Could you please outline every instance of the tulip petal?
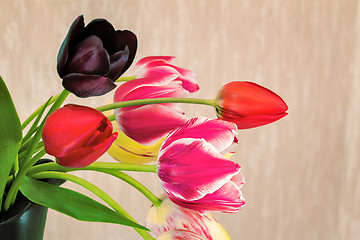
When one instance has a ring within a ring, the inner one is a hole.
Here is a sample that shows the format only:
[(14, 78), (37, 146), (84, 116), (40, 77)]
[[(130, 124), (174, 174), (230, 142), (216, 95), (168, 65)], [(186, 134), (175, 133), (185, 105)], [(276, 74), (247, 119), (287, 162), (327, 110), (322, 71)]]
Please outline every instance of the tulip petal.
[(63, 84), (64, 88), (73, 93), (77, 96), (80, 97), (99, 96), (109, 92), (116, 87), (116, 86), (111, 79), (106, 77), (95, 75), (86, 75), (77, 73), (73, 73), (68, 75), (63, 78)]
[(125, 50), (117, 52), (110, 57), (110, 71), (105, 75), (111, 79), (116, 80), (121, 74), (122, 73), (125, 66), (128, 61), (129, 55), (129, 51), (127, 47)]
[(217, 211), (226, 212), (230, 213), (239, 211), (245, 203), (241, 192), (239, 187), (233, 181), (229, 181), (219, 189), (213, 193), (206, 195), (202, 198), (197, 200), (189, 201), (182, 201), (181, 199), (177, 198), (170, 197), (173, 202), (185, 208), (192, 209), (205, 214), (206, 211)]
[(101, 39), (105, 48), (110, 56), (114, 54), (117, 51), (116, 46), (116, 33), (114, 28), (112, 24), (105, 19), (98, 18), (100, 19), (95, 19), (90, 22), (84, 29), (83, 38), (86, 38), (93, 35), (96, 36)]
[[(108, 120), (101, 112), (87, 107), (70, 104), (58, 109), (49, 116), (46, 121), (43, 130), (42, 138), (43, 137), (46, 150), (50, 155), (59, 156), (65, 151), (65, 152), (72, 148), (79, 148), (89, 141), (93, 136), (93, 135), (101, 125), (100, 124), (104, 119)], [(61, 145), (61, 148), (57, 147)], [(65, 134), (70, 133), (72, 134)]]
[(203, 139), (214, 146), (220, 152), (224, 151), (234, 144), (234, 136), (237, 130), (236, 124), (225, 121), (220, 121), (216, 119), (209, 119), (202, 117), (198, 118), (194, 118), (183, 124), (182, 126), (171, 132), (164, 144), (163, 148), (167, 147), (170, 144), (178, 139), (185, 138), (190, 138)]
[(234, 114), (225, 114), (225, 113), (221, 115), (217, 114), (219, 118), (224, 120), (233, 122), (237, 125), (239, 129), (245, 129), (252, 128), (268, 124), (276, 121), (286, 116), (288, 113), (285, 112), (283, 113), (271, 115), (263, 115), (243, 116), (238, 116)]
[[(137, 88), (130, 92), (125, 96), (124, 97), (122, 101), (134, 100), (139, 99), (164, 98), (170, 97), (175, 98), (180, 98), (185, 97), (189, 95), (189, 92), (183, 88), (182, 87), (181, 82), (175, 81), (172, 82), (166, 85), (160, 86), (144, 86)], [(145, 105), (138, 105), (140, 106), (135, 106), (127, 107), (116, 110), (116, 112), (127, 111), (143, 106)], [(176, 103), (162, 103), (157, 105), (162, 105), (173, 108), (173, 110), (176, 110), (176, 106), (180, 104)]]
[(168, 84), (172, 81), (175, 80), (178, 75), (176, 74), (171, 74), (164, 76), (161, 78), (140, 78), (127, 82), (126, 82), (118, 87), (114, 95), (114, 102), (118, 102), (123, 101), (124, 97), (128, 94), (136, 89), (141, 87), (144, 86), (162, 86)]
[(171, 108), (161, 105), (155, 104), (157, 105), (147, 105), (128, 111), (121, 112), (117, 114), (116, 118), (122, 131), (128, 136), (138, 142), (145, 144), (150, 144), (162, 137), (166, 134), (171, 130), (177, 127), (181, 124), (187, 120), (184, 116)]
[(62, 78), (64, 76), (63, 71), (62, 73), (64, 67), (66, 64), (68, 57), (68, 52), (70, 41), (75, 41), (72, 39), (76, 39), (79, 34), (83, 31), (84, 27), (84, 20), (83, 15), (82, 15), (75, 19), (75, 20), (72, 24), (62, 44), (58, 53), (57, 60), (57, 71), (59, 75)]
[(117, 122), (113, 122), (114, 131), (118, 133), (117, 138), (108, 150), (108, 154), (112, 156), (116, 160), (123, 163), (131, 163), (142, 164), (156, 161), (158, 153), (164, 139), (164, 138), (149, 146), (143, 145), (135, 141), (129, 137), (119, 130)]
[[(151, 68), (149, 68), (142, 74), (137, 74), (138, 77), (143, 78), (162, 78), (167, 75), (172, 74), (177, 74), (177, 76), (176, 80), (181, 81), (184, 88), (190, 92), (195, 92), (199, 90), (199, 87), (193, 77), (188, 77), (184, 76), (179, 73), (178, 68), (172, 65), (167, 65), (163, 63), (159, 62), (155, 62), (158, 64), (153, 63), (152, 65), (151, 63)], [(185, 70), (188, 71), (190, 70)]]
[(161, 180), (164, 191), (172, 198), (177, 198), (188, 201), (196, 200), (216, 191), (221, 187), (240, 171), (240, 166), (236, 163), (227, 159), (222, 155), (218, 151), (214, 146), (202, 139), (180, 139), (173, 142), (168, 146), (160, 150), (158, 164), (158, 175)]
[(117, 30), (116, 33), (116, 43), (117, 49), (123, 50), (124, 49), (128, 48), (129, 52), (128, 59), (126, 64), (123, 69), (120, 73), (120, 75), (124, 73), (131, 65), (135, 57), (135, 56), (137, 49), (137, 39), (136, 35), (132, 32), (128, 30)]
[(108, 73), (110, 69), (110, 59), (108, 54), (104, 48), (101, 39), (93, 35), (85, 39), (72, 48), (68, 58), (72, 59), (67, 63), (63, 72), (65, 76), (70, 73), (77, 73), (97, 75), (104, 75)]
[(77, 149), (73, 151), (68, 153), (62, 157), (57, 157), (56, 160), (60, 165), (67, 167), (71, 167), (80, 168), (85, 167), (89, 165), (95, 161), (100, 157), (109, 149), (111, 145), (115, 140), (117, 136), (117, 133), (113, 133), (112, 135), (103, 142), (97, 145), (93, 146), (89, 146)]

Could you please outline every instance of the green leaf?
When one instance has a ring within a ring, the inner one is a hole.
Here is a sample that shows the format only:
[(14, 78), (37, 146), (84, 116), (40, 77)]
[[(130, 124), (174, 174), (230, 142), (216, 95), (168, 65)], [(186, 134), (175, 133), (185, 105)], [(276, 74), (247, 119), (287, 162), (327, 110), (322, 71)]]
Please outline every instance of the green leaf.
[(9, 175), (16, 158), (16, 156), (20, 147), (22, 138), (21, 124), (13, 102), (9, 92), (4, 81), (0, 75), (0, 110), (1, 114), (0, 121), (0, 206), (1, 208), (5, 186)]
[(134, 227), (148, 231), (148, 229), (130, 220), (124, 216), (116, 212), (96, 201), (84, 195), (69, 189), (63, 188), (44, 182), (30, 178), (26, 176), (20, 186), (20, 190), (27, 198), (36, 203), (47, 207), (72, 217), (78, 220), (92, 222), (99, 222), (114, 223)]

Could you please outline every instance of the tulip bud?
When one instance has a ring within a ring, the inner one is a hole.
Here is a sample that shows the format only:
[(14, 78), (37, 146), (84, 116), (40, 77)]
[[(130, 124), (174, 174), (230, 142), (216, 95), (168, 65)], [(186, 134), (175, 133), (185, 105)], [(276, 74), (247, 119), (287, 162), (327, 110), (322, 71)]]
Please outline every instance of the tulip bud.
[(84, 20), (83, 16), (79, 16), (72, 24), (66, 37), (62, 44), (58, 54), (57, 63), (57, 70), (59, 75), (63, 80), (63, 84), (64, 88), (80, 97), (98, 96), (107, 93), (116, 87), (114, 81), (129, 68), (135, 56), (137, 45), (137, 39), (135, 34), (127, 30), (115, 30), (111, 23), (104, 19), (96, 19), (92, 21), (84, 28)]
[(268, 124), (277, 120), (287, 115), (286, 111), (288, 108), (282, 98), (270, 90), (252, 82), (234, 81), (223, 86), (219, 91), (215, 100), (217, 114), (218, 118), (235, 123), (239, 129), (244, 129), (256, 127)]
[(112, 133), (112, 123), (99, 111), (89, 107), (69, 104), (55, 111), (46, 119), (42, 134), (45, 149), (48, 154), (56, 157), (56, 161), (62, 166), (80, 168), (88, 165), (95, 161), (104, 154), (115, 140), (117, 136), (117, 133)]

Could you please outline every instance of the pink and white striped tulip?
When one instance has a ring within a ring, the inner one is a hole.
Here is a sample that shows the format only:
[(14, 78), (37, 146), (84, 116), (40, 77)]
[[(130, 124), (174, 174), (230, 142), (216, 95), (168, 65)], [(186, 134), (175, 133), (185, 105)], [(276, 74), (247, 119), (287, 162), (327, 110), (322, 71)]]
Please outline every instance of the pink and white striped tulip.
[(211, 211), (234, 212), (239, 211), (244, 204), (244, 200), (240, 190), (245, 181), (243, 176), (240, 172), (240, 166), (235, 162), (228, 159), (223, 155), (237, 140), (235, 136), (237, 128), (235, 124), (217, 119), (195, 118), (189, 120), (169, 134), (160, 150), (157, 164), (158, 168), (158, 177), (160, 178), (162, 187), (169, 198), (175, 203), (181, 206), (201, 212)]
[(146, 218), (146, 227), (151, 230), (150, 234), (154, 237), (158, 237), (165, 232), (173, 230), (184, 230), (192, 232), (197, 234), (205, 239), (212, 240), (230, 240), (229, 236), (223, 227), (212, 217), (210, 213), (204, 215), (190, 209), (184, 208), (175, 204), (167, 198), (165, 198), (160, 206), (157, 207), (153, 206), (149, 211)]
[[(173, 97), (186, 97), (191, 93), (197, 91), (199, 88), (194, 79), (194, 75), (191, 71), (177, 67), (170, 63), (175, 59), (172, 57), (148, 57), (141, 60), (137, 63), (135, 68), (137, 79), (122, 84), (116, 91), (114, 97), (114, 102), (133, 100), (156, 98)], [(127, 107), (115, 110), (116, 118), (122, 131), (131, 138), (143, 144), (150, 144), (163, 137), (170, 131), (186, 121), (187, 119), (182, 111), (178, 108), (178, 104), (170, 103), (164, 103), (162, 104), (155, 104)]]

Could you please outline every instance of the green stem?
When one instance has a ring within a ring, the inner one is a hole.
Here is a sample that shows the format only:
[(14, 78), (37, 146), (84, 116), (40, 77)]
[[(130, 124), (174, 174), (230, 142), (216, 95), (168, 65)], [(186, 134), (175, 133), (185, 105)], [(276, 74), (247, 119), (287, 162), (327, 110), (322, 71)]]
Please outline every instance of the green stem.
[(41, 138), (41, 133), (45, 123), (45, 121), (50, 114), (54, 111), (59, 108), (69, 94), (70, 92), (64, 89), (50, 109), (40, 125), (39, 126), (37, 131), (33, 137), (30, 145), (27, 150), (21, 165), (22, 165), (19, 172), (10, 188), (3, 205), (5, 212), (9, 209), (11, 205), (15, 200), (18, 190), (22, 181), (26, 174), (31, 168), (46, 152), (43, 150), (36, 154), (36, 156), (32, 158), (32, 156)]
[[(45, 103), (42, 105), (36, 110), (23, 122), (21, 126), (22, 130), (39, 114), (45, 105), (47, 103)], [(56, 101), (60, 95), (60, 94), (57, 95), (51, 98), (50, 102), (48, 103), (49, 105)]]
[(126, 77), (122, 77), (118, 78), (115, 82), (122, 82), (134, 80), (136, 79), (136, 76), (130, 76)]
[(109, 121), (115, 121), (116, 119), (115, 115), (113, 114), (109, 116), (108, 117)]
[[(124, 210), (117, 202), (106, 193), (102, 190), (93, 184), (79, 177), (69, 174), (60, 172), (48, 171), (46, 172), (41, 172), (33, 175), (32, 177), (37, 179), (48, 178), (54, 178), (61, 179), (73, 182), (87, 189), (96, 195), (103, 200), (111, 207), (117, 212), (121, 214), (131, 220), (135, 222), (136, 222), (131, 216), (131, 215)], [(148, 239), (150, 240), (154, 239), (154, 238), (150, 236), (150, 234), (145, 231), (140, 229), (134, 228), (144, 239)]]
[(49, 162), (51, 163), (46, 163), (34, 166), (28, 171), (28, 175), (32, 175), (43, 171), (64, 171), (62, 172), (81, 170), (94, 170), (98, 171), (107, 170), (117, 170), (128, 171), (147, 172), (157, 173), (156, 167), (156, 165), (146, 165), (134, 164), (120, 163), (100, 162), (96, 162), (86, 167), (82, 168), (70, 168), (64, 167), (54, 162)]
[(147, 99), (133, 100), (121, 102), (114, 103), (102, 106), (97, 108), (97, 110), (102, 111), (106, 111), (114, 109), (132, 106), (144, 105), (148, 104), (169, 103), (184, 103), (199, 104), (206, 105), (215, 106), (214, 100), (210, 100), (193, 98), (150, 98), (152, 99)]
[(120, 179), (126, 182), (134, 187), (142, 193), (146, 197), (156, 206), (158, 206), (161, 204), (162, 200), (156, 197), (152, 192), (139, 182), (135, 179), (128, 175), (118, 170), (125, 170), (129, 171), (131, 168), (133, 172), (134, 171), (156, 172), (156, 165), (140, 165), (134, 164), (112, 163), (104, 163), (100, 162), (94, 163), (87, 167), (81, 168), (67, 168), (60, 165), (54, 162), (50, 163), (46, 163), (34, 166), (29, 170), (28, 175), (31, 176), (38, 173), (46, 171), (59, 171), (66, 172), (86, 170), (91, 170), (105, 173), (111, 175)]
[(163, 201), (160, 199), (155, 195), (147, 188), (142, 184), (138, 181), (127, 174), (117, 170), (98, 170), (100, 171), (107, 174), (111, 175), (120, 179), (124, 181), (132, 186), (140, 192), (147, 198), (152, 202), (155, 207), (159, 207)]

